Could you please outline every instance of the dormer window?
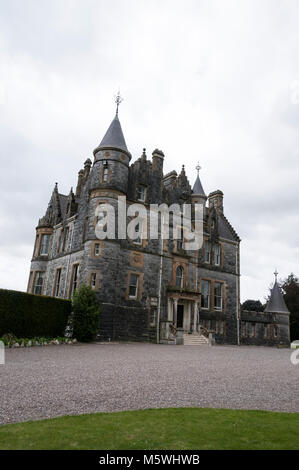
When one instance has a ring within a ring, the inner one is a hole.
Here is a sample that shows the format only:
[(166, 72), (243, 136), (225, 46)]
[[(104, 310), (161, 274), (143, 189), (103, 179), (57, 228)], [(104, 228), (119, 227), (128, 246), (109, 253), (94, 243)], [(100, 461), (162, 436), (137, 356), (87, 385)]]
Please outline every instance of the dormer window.
[(146, 196), (146, 187), (142, 185), (141, 184), (138, 188), (138, 193), (137, 197), (139, 201), (144, 202), (145, 202)]

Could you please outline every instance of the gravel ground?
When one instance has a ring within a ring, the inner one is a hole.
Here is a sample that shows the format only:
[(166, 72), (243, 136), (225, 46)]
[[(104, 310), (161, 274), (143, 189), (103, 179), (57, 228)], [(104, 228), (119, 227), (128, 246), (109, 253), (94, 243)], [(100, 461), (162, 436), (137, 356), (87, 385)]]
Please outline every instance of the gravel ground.
[(299, 366), (292, 365), (290, 361), (291, 350), (259, 347), (213, 346), (215, 347), (174, 346), (130, 343), (126, 344), (114, 344), (81, 344), (39, 347), (6, 350), (6, 365), (0, 365), (0, 424), (53, 417), (69, 414), (166, 407), (205, 407), (247, 409), (258, 409), (291, 412), (299, 412)]

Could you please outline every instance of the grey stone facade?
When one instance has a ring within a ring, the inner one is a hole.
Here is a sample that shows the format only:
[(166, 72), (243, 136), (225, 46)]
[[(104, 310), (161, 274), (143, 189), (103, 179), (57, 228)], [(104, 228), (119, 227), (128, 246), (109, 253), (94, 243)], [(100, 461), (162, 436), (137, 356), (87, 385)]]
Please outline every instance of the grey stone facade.
[[(192, 190), (183, 167), (179, 175), (174, 171), (166, 175), (163, 174), (164, 153), (156, 149), (149, 160), (144, 149), (140, 158), (131, 164), (131, 155), (128, 151), (117, 114), (101, 142), (94, 152), (94, 162), (87, 158), (83, 169), (79, 171), (76, 192), (70, 191), (69, 195), (60, 194), (56, 183), (45, 216), (39, 220), (28, 285), (28, 292), (65, 298), (70, 298), (74, 290), (82, 283), (91, 285), (95, 290), (102, 308), (99, 332), (99, 338), (106, 340), (131, 340), (173, 343), (183, 333), (196, 334), (213, 332), (216, 343), (239, 344), (243, 342), (252, 344), (241, 337), (240, 284), (240, 239), (226, 218), (223, 211), (223, 193), (218, 190), (206, 197), (198, 175)], [(118, 196), (126, 196), (127, 207), (141, 199), (148, 211), (150, 204), (202, 204), (204, 211), (203, 229), (205, 239), (201, 249), (194, 251), (186, 251), (177, 240), (161, 240), (161, 232), (158, 239), (146, 239), (135, 242), (127, 237), (123, 239), (98, 240), (95, 231), (97, 206), (101, 203), (109, 203), (117, 209)], [(245, 322), (248, 315), (243, 312)]]

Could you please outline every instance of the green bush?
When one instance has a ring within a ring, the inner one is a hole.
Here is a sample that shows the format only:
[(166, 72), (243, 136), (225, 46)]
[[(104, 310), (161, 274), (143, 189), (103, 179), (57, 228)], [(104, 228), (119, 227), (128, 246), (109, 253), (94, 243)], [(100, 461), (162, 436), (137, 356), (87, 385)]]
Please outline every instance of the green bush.
[(35, 295), (17, 291), (0, 289), (0, 336), (7, 334), (11, 334), (19, 338), (47, 337), (54, 337), (63, 336), (67, 321), (71, 311), (71, 302), (67, 300), (44, 296)]
[(74, 294), (72, 301), (73, 307), (73, 337), (82, 342), (88, 342), (93, 340), (99, 328), (99, 318), (100, 310), (99, 303), (94, 292), (91, 287), (83, 284)]

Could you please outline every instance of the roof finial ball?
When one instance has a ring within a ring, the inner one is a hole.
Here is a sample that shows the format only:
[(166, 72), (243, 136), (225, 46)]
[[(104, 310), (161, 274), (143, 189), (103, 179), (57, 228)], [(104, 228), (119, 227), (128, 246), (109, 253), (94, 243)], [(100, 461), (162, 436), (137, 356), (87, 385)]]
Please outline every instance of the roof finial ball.
[(198, 177), (199, 176), (199, 172), (201, 169), (202, 168), (199, 164), (199, 161), (196, 167)]
[(118, 92), (116, 96), (115, 97), (115, 102), (117, 106), (116, 109), (116, 116), (118, 116), (118, 112), (119, 106), (123, 100), (123, 99), (120, 94), (120, 90), (118, 90)]

